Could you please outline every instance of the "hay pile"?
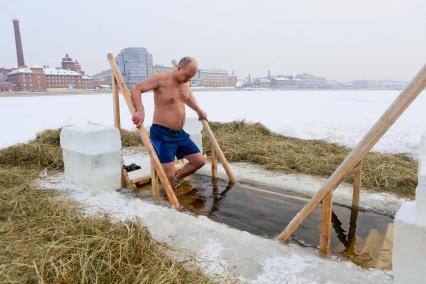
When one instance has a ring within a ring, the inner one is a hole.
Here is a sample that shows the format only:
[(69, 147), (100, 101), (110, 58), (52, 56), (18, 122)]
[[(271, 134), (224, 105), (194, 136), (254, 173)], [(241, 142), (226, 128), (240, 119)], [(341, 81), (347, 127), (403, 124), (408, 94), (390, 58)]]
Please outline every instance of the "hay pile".
[(197, 269), (187, 270), (183, 264), (173, 260), (166, 254), (167, 248), (152, 239), (147, 229), (138, 221), (114, 222), (107, 216), (88, 217), (83, 214), (83, 210), (79, 205), (64, 199), (53, 192), (35, 188), (34, 181), (43, 168), (54, 170), (62, 169), (63, 165), (59, 143), (59, 131), (45, 131), (28, 144), (17, 145), (0, 150), (0, 283), (7, 283), (121, 283), (207, 283), (211, 281)]
[[(258, 164), (266, 169), (289, 174), (303, 174), (324, 177), (329, 177), (352, 149), (323, 141), (298, 139), (284, 136), (273, 133), (260, 123), (250, 124), (243, 121), (235, 121), (230, 123), (210, 123), (211, 127), (215, 134), (228, 160), (235, 162), (246, 162)], [(402, 197), (414, 198), (417, 184), (417, 162), (408, 156), (401, 154), (387, 154), (371, 152), (363, 161), (362, 186), (373, 191), (394, 193)], [(210, 144), (207, 139), (203, 139), (203, 147), (205, 151), (210, 152)], [(353, 182), (353, 177), (348, 175), (347, 182)]]

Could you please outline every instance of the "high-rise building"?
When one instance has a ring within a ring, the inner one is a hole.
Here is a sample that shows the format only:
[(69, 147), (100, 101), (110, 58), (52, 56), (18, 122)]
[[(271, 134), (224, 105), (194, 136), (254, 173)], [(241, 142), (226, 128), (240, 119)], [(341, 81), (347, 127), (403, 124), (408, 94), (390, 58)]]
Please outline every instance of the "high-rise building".
[(122, 73), (128, 88), (130, 88), (138, 82), (147, 79), (153, 72), (153, 63), (152, 54), (148, 53), (147, 49), (142, 47), (132, 47), (123, 49), (116, 57), (118, 65)]

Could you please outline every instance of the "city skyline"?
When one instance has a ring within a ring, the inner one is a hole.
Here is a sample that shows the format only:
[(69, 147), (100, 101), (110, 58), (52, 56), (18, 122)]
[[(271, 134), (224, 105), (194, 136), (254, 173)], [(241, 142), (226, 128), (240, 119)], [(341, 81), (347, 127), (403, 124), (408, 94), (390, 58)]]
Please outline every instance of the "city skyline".
[(124, 1), (117, 5), (110, 1), (70, 2), (43, 0), (35, 2), (22, 0), (13, 2), (0, 2), (0, 31), (4, 39), (0, 49), (1, 67), (17, 67), (12, 19), (16, 18), (20, 21), (26, 65), (45, 65), (55, 66), (56, 59), (67, 53), (71, 54), (84, 64), (88, 74), (94, 74), (108, 68), (105, 56), (109, 51), (116, 55), (124, 46), (145, 46), (153, 55), (155, 64), (168, 65), (171, 59), (189, 55), (194, 55), (205, 68), (216, 67), (235, 73), (240, 78), (245, 78), (249, 73), (254, 77), (266, 76), (267, 71), (292, 74), (310, 73), (341, 81), (366, 79), (375, 80), (409, 80), (426, 61), (426, 40), (422, 35), (426, 20), (422, 12), (426, 10), (426, 3), (419, 0), (405, 1), (344, 1), (300, 1), (296, 3), (285, 1), (267, 1), (259, 5), (249, 1), (202, 3), (194, 1), (181, 1), (177, 3), (170, 1), (145, 2)]

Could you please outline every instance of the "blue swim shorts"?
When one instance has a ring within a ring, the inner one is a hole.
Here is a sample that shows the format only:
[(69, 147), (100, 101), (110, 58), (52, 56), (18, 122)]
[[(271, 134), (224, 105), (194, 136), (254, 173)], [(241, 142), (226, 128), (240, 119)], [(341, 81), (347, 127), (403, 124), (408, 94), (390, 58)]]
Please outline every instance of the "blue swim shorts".
[(151, 141), (156, 151), (158, 156), (161, 163), (166, 163), (174, 161), (176, 155), (177, 159), (181, 159), (186, 156), (200, 152), (199, 148), (195, 144), (189, 137), (191, 136), (183, 130), (176, 131), (168, 128), (164, 126), (157, 124), (153, 124), (150, 129), (150, 135)]

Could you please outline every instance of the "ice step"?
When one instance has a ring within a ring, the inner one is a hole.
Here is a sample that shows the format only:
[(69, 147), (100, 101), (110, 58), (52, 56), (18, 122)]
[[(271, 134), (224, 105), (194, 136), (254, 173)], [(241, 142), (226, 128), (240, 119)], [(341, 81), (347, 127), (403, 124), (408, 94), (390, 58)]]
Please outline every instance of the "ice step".
[(373, 265), (377, 260), (378, 255), (383, 243), (384, 237), (377, 229), (371, 229), (364, 244), (364, 246), (362, 250), (361, 251), (362, 254), (368, 256), (369, 261), (370, 265)]
[(393, 223), (389, 223), (383, 241), (382, 245), (379, 252), (375, 264), (374, 262), (374, 267), (382, 269), (391, 269), (392, 267), (392, 257), (393, 235)]

